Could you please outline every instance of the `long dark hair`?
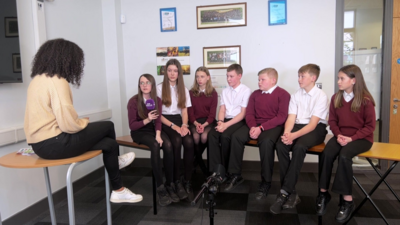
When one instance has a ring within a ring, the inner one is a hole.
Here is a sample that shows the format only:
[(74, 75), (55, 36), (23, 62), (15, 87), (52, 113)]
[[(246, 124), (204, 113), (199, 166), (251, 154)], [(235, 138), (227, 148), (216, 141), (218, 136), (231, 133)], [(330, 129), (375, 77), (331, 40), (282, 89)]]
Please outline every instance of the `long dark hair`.
[(79, 46), (74, 43), (67, 40), (61, 39), (54, 39), (46, 42), (40, 47), (33, 60), (32, 65), (32, 71), (31, 76), (32, 78), (37, 75), (44, 74), (47, 76), (52, 77), (55, 75), (59, 77), (65, 78), (68, 82), (78, 87), (80, 86), (81, 79), (83, 74), (84, 62), (84, 54), (82, 50)]
[(167, 72), (170, 65), (174, 65), (177, 67), (178, 71), (178, 77), (176, 83), (178, 99), (178, 107), (182, 109), (187, 107), (186, 106), (186, 98), (185, 87), (183, 77), (183, 73), (182, 68), (180, 62), (176, 59), (170, 59), (166, 64), (166, 65), (163, 82), (162, 87), (162, 102), (166, 107), (170, 107), (172, 102), (171, 97), (170, 85), (168, 76)]
[(158, 113), (158, 108), (157, 91), (155, 83), (155, 80), (153, 76), (149, 74), (144, 74), (139, 77), (138, 86), (138, 94), (133, 97), (135, 98), (136, 96), (137, 100), (137, 104), (138, 112), (139, 116), (143, 119), (146, 119), (148, 116), (145, 112), (146, 107), (145, 104), (143, 97), (143, 92), (141, 91), (140, 84), (140, 80), (143, 76), (144, 77), (151, 82), (151, 90), (150, 95), (151, 99), (153, 99), (155, 103), (155, 109)]
[[(369, 101), (371, 101), (374, 107), (375, 103), (373, 98), (368, 89), (364, 80), (363, 75), (359, 67), (353, 64), (350, 65), (347, 65), (341, 68), (339, 71), (344, 73), (350, 78), (355, 78), (356, 80), (355, 85), (354, 83), (353, 88), (354, 98), (351, 107), (351, 111), (356, 112), (358, 112), (361, 106), (361, 104), (365, 104)], [(334, 102), (334, 104), (335, 108), (339, 108), (342, 106), (342, 102), (343, 90), (339, 90), (336, 95)]]

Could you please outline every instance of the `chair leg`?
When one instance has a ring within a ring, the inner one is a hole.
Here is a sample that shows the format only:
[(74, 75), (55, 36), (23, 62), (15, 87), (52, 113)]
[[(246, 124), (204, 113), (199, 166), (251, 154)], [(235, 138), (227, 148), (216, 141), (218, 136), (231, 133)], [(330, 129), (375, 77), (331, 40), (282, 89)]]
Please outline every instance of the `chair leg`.
[(154, 171), (152, 171), (152, 179), (153, 195), (153, 208), (154, 212), (153, 210), (154, 215), (157, 215), (157, 202), (156, 187), (156, 183), (154, 173)]
[[(44, 173), (46, 186), (48, 198), (49, 206), (51, 221), (52, 225), (57, 225), (56, 221), (54, 205), (53, 200), (50, 181), (48, 170), (48, 167), (44, 167)], [(1, 218), (0, 220), (0, 225), (1, 225)]]
[(72, 180), (71, 178), (72, 172), (75, 166), (79, 164), (77, 163), (73, 163), (69, 166), (66, 179), (67, 187), (67, 194), (68, 204), (69, 220), (69, 224), (71, 225), (75, 225), (75, 221), (74, 204), (74, 200), (73, 191)]
[(112, 216), (111, 211), (110, 194), (110, 185), (108, 173), (105, 167), (104, 166), (105, 174), (105, 180), (106, 196), (106, 200), (107, 218), (107, 223), (108, 225), (112, 225)]

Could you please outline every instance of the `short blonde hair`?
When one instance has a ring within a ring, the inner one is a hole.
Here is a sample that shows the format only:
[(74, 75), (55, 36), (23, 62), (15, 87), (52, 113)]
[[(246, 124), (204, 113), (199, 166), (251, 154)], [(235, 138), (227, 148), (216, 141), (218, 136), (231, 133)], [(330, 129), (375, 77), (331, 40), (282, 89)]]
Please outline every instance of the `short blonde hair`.
[(275, 78), (276, 80), (276, 84), (278, 80), (278, 72), (273, 68), (265, 68), (258, 72), (258, 76), (262, 74), (268, 74), (266, 75), (270, 78)]

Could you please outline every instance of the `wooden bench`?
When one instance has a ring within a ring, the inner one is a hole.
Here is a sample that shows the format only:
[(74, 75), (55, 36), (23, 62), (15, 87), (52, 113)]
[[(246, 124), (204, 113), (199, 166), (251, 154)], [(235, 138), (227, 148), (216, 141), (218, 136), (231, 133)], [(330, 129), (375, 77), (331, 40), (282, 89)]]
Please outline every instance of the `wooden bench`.
[[(48, 167), (63, 165), (70, 165), (66, 176), (67, 192), (68, 206), (69, 220), (69, 224), (75, 225), (75, 215), (74, 206), (73, 189), (71, 176), (73, 170), (75, 166), (80, 164), (103, 153), (101, 150), (95, 150), (93, 151), (89, 151), (81, 155), (75, 157), (63, 159), (49, 160), (43, 159), (39, 157), (35, 154), (29, 156), (18, 154), (15, 152), (5, 155), (0, 158), (0, 165), (5, 167), (14, 168), (26, 169), (33, 168), (43, 168), (44, 170), (45, 181), (47, 190), (50, 213), (51, 221), (53, 225), (57, 225), (56, 220), (54, 207), (51, 188), (50, 179), (48, 171)], [(105, 168), (106, 203), (107, 211), (107, 224), (110, 225), (112, 224), (110, 199), (110, 189), (108, 173)]]
[[(135, 148), (143, 150), (149, 150), (149, 147), (145, 145), (141, 144), (134, 143), (130, 135), (126, 135), (126, 136), (117, 137), (116, 140), (119, 145), (122, 146), (126, 147)], [(152, 171), (152, 182), (153, 200), (153, 211), (154, 215), (157, 215), (157, 204), (156, 187), (156, 183), (154, 174)]]

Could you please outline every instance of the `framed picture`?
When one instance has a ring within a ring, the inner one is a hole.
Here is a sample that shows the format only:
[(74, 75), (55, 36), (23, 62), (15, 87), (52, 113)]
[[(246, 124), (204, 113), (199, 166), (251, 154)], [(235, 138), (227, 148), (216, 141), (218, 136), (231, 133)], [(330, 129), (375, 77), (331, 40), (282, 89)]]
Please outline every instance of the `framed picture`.
[(269, 25), (283, 25), (287, 24), (287, 4), (286, 0), (269, 0), (268, 4), (269, 12)]
[(5, 37), (17, 37), (19, 36), (18, 29), (18, 24), (17, 17), (5, 17)]
[(247, 3), (236, 3), (234, 4), (211, 5), (205, 6), (197, 6), (197, 29), (218, 28), (228, 27), (243, 26), (247, 25)]
[(203, 50), (203, 65), (209, 69), (222, 69), (226, 68), (230, 65), (235, 63), (240, 64), (241, 62), (241, 48), (240, 44), (235, 46), (230, 46), (208, 47), (204, 47)]
[(177, 31), (176, 9), (177, 8), (161, 8), (160, 11), (160, 24), (161, 32), (170, 32)]
[(12, 62), (13, 72), (16, 73), (21, 73), (21, 60), (20, 55), (19, 53), (15, 53), (13, 54), (12, 55)]

